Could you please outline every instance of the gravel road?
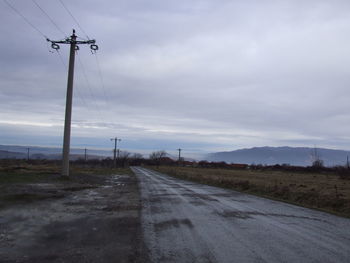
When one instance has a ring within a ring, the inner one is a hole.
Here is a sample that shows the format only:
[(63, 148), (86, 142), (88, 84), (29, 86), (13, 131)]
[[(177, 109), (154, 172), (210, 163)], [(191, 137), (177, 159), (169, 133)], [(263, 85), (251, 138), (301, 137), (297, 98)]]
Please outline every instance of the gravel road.
[(350, 262), (350, 220), (325, 213), (271, 200), (240, 193), (235, 191), (202, 185), (177, 179), (140, 167), (132, 167), (139, 180), (142, 200), (142, 221), (145, 244), (148, 248), (151, 262), (241, 262)]

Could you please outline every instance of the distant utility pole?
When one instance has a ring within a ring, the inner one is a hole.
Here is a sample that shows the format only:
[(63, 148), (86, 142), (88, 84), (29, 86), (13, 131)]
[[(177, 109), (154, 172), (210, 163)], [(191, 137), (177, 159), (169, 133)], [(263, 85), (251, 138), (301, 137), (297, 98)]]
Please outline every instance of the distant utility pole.
[(31, 160), (30, 159), (30, 148), (27, 148), (27, 161)]
[(180, 148), (178, 149), (177, 149), (179, 153), (178, 156), (178, 160), (180, 163), (181, 159), (181, 150), (183, 149)]
[(78, 41), (75, 34), (75, 30), (73, 28), (73, 34), (68, 38), (64, 40), (56, 41), (51, 40), (47, 38), (47, 42), (51, 42), (51, 47), (57, 51), (58, 51), (60, 47), (58, 44), (70, 44), (70, 52), (68, 74), (67, 88), (66, 101), (65, 119), (64, 134), (63, 145), (62, 170), (62, 176), (69, 177), (69, 159), (70, 145), (71, 123), (72, 105), (74, 72), (75, 52), (77, 50), (79, 50), (78, 44), (90, 44), (91, 51), (97, 51), (99, 46), (95, 45), (95, 40)]
[(87, 149), (85, 147), (85, 155), (84, 153), (85, 157), (84, 155), (85, 159), (84, 157), (85, 161), (86, 164), (87, 160)]
[[(114, 138), (109, 139), (112, 141), (114, 140), (115, 144), (114, 151), (114, 168), (116, 168), (116, 160), (117, 148), (117, 144), (118, 140), (120, 143), (121, 139), (119, 139), (116, 137)], [(119, 150), (118, 152), (118, 159), (119, 157)]]

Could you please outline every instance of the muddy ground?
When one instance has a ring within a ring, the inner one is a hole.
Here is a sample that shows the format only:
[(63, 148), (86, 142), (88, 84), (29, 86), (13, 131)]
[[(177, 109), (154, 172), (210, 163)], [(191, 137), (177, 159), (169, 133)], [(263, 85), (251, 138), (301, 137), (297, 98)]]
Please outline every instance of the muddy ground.
[(140, 216), (141, 210), (141, 202), (137, 180), (134, 175), (77, 175), (67, 181), (57, 180), (50, 180), (46, 182), (5, 184), (0, 185), (0, 262), (135, 262), (148, 262), (147, 254), (143, 245), (143, 241)]

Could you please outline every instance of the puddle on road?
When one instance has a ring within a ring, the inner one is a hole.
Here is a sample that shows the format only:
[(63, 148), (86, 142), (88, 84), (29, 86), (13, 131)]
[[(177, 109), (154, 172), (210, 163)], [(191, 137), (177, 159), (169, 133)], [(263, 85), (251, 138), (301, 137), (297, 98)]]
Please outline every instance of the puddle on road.
[(170, 213), (172, 210), (170, 208), (162, 206), (152, 205), (150, 207), (150, 212), (153, 214), (161, 214)]
[(168, 220), (157, 223), (154, 224), (155, 231), (162, 231), (171, 228), (178, 228), (184, 226), (188, 226), (186, 227), (192, 228), (194, 227), (192, 223), (189, 219), (171, 219), (173, 220)]
[(125, 186), (126, 184), (125, 179), (129, 179), (129, 176), (127, 175), (115, 175), (105, 181), (109, 184), (112, 184), (112, 186), (110, 185), (104, 186), (104, 188), (108, 188), (114, 186)]
[(250, 219), (254, 218), (254, 216), (276, 217), (283, 218), (288, 218), (303, 219), (319, 221), (325, 221), (318, 218), (304, 216), (300, 216), (288, 214), (272, 213), (265, 213), (254, 211), (240, 211), (234, 210), (236, 211), (229, 211), (225, 210), (222, 212), (214, 212), (214, 213), (226, 218), (231, 218), (246, 219)]
[(184, 196), (193, 197), (193, 198), (201, 200), (209, 201), (218, 202), (218, 200), (217, 199), (212, 197), (209, 195), (194, 193), (186, 193), (182, 195)]

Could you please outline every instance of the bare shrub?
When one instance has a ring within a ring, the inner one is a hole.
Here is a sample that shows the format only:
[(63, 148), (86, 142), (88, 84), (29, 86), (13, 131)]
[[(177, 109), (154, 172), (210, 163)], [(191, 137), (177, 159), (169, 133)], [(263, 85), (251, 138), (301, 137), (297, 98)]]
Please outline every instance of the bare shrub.
[(350, 180), (350, 169), (346, 167), (337, 167), (336, 170), (338, 175), (340, 179), (349, 180)]

